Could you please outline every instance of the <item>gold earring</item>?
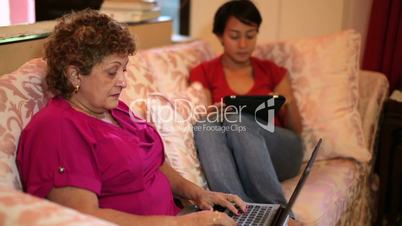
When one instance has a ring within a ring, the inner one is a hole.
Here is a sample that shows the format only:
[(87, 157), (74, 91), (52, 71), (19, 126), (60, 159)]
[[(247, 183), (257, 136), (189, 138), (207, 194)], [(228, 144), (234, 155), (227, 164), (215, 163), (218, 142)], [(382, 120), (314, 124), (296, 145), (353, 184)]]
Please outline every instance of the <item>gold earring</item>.
[(75, 87), (74, 93), (77, 93), (79, 91), (80, 85), (78, 83)]

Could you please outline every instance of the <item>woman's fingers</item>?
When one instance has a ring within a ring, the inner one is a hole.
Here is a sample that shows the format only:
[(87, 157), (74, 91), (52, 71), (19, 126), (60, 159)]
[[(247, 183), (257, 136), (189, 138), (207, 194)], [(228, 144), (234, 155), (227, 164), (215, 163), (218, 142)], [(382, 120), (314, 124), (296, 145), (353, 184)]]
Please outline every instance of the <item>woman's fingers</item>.
[(212, 212), (213, 208), (213, 203), (209, 203), (209, 202), (205, 200), (206, 201), (200, 201), (202, 202), (198, 204), (199, 208), (203, 210), (211, 210)]
[(227, 194), (228, 200), (238, 206), (238, 210), (239, 208), (242, 212), (246, 212), (247, 210), (247, 204), (237, 195), (231, 194)]
[(224, 197), (219, 199), (217, 204), (221, 205), (221, 206), (225, 207), (235, 214), (238, 215), (240, 214), (239, 210), (236, 208), (235, 204), (236, 204), (234, 200), (232, 199), (232, 195), (228, 194), (224, 194), (223, 196)]
[(234, 220), (224, 213), (223, 213), (216, 211), (211, 211), (205, 210), (203, 211), (197, 212), (187, 215), (182, 216), (180, 217), (182, 220), (181, 225), (187, 225), (202, 226), (200, 225), (206, 226), (204, 225), (213, 226), (219, 225), (226, 226), (233, 226), (237, 224)]
[(212, 220), (212, 224), (210, 225), (220, 225), (229, 226), (236, 225), (236, 222), (231, 218), (227, 215), (227, 214), (216, 211), (215, 211), (211, 213), (213, 213)]
[(238, 215), (247, 211), (247, 207), (245, 202), (238, 196), (233, 194), (229, 194), (218, 192), (205, 191), (197, 198), (196, 203), (199, 207), (200, 208), (206, 210), (213, 210), (214, 205), (218, 205), (222, 207), (223, 207), (223, 209), (227, 208), (230, 211), (237, 215)]
[(208, 226), (209, 225), (218, 225), (229, 226), (236, 225), (236, 222), (226, 214), (221, 212), (215, 211), (209, 211), (207, 218), (207, 220), (203, 222), (209, 222)]

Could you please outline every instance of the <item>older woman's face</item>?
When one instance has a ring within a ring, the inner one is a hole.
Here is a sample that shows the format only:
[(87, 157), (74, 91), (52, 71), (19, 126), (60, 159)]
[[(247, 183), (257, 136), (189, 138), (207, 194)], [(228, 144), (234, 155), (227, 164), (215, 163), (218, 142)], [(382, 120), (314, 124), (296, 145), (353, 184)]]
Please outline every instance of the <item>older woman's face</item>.
[(79, 75), (80, 85), (80, 89), (72, 98), (77, 98), (80, 102), (93, 111), (100, 112), (112, 109), (117, 107), (120, 94), (122, 89), (126, 87), (126, 68), (128, 61), (128, 55), (111, 55), (104, 58), (102, 62), (94, 66), (90, 74), (88, 75)]

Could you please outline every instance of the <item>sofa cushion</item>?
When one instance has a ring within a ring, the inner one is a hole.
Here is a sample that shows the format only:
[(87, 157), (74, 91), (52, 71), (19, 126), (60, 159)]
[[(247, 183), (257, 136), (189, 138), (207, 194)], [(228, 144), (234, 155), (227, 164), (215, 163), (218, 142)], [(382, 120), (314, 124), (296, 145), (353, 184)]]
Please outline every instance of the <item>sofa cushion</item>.
[(44, 93), (45, 88), (43, 83), (46, 72), (46, 62), (38, 58), (29, 61), (12, 73), (3, 75), (0, 78), (0, 153), (0, 186), (15, 187), (13, 188), (21, 189), (18, 173), (15, 162), (16, 152), (18, 142), (21, 131), (26, 125), (34, 114), (40, 110), (47, 102), (48, 98)]
[(183, 91), (188, 87), (188, 82), (189, 70), (202, 62), (212, 59), (215, 55), (212, 49), (208, 43), (204, 41), (196, 41), (194, 42), (174, 45), (166, 47), (146, 50), (142, 51), (142, 53), (148, 63), (151, 70), (155, 85), (159, 92), (165, 93)]
[[(155, 87), (162, 94), (151, 95), (149, 104), (147, 105), (149, 120), (158, 130), (164, 142), (166, 155), (168, 163), (174, 168), (183, 176), (198, 185), (206, 187), (206, 182), (200, 167), (195, 148), (193, 136), (192, 125), (195, 116), (193, 110), (196, 105), (206, 105), (206, 98), (201, 90), (201, 86), (197, 85), (190, 87), (188, 80), (189, 70), (202, 62), (212, 59), (215, 55), (208, 42), (202, 41), (194, 41), (194, 42), (146, 50), (140, 52), (150, 68)], [(182, 122), (166, 119), (169, 114), (178, 116)], [(161, 113), (166, 111), (171, 113)]]
[(358, 100), (359, 96), (358, 85), (358, 75), (360, 44), (360, 35), (351, 30), (314, 38), (269, 43), (259, 46), (256, 51), (256, 56), (271, 60), (288, 69), (294, 94), (302, 117), (303, 132), (302, 134), (306, 147), (305, 161), (309, 158), (313, 147), (319, 138), (323, 138), (323, 145), (317, 159), (328, 159), (340, 157), (352, 158), (364, 162), (370, 161), (371, 156), (368, 150), (362, 128), (361, 118), (358, 109)]
[[(314, 165), (309, 177), (303, 187), (293, 208), (296, 218), (307, 225), (335, 225), (349, 206), (355, 199), (360, 198), (358, 195), (363, 186), (367, 186), (366, 181), (362, 178), (368, 173), (361, 169), (361, 165), (353, 161), (345, 159), (338, 159), (334, 160), (316, 161)], [(301, 175), (298, 176), (282, 183), (282, 186), (286, 197), (289, 199)]]
[(370, 71), (360, 71), (359, 80), (359, 97), (359, 111), (362, 117), (362, 124), (365, 137), (370, 151), (373, 151), (375, 141), (376, 131), (377, 131), (382, 107), (385, 100), (388, 96), (388, 92), (389, 84), (387, 79), (384, 74), (378, 72)]
[(193, 125), (197, 118), (194, 110), (198, 107), (205, 109), (206, 98), (203, 94), (201, 84), (194, 84), (187, 88), (185, 92), (179, 92), (167, 94), (156, 93), (149, 95), (148, 109), (149, 121), (155, 126), (162, 138), (164, 145), (167, 162), (185, 178), (202, 187), (206, 188), (207, 184), (198, 159), (194, 142)]

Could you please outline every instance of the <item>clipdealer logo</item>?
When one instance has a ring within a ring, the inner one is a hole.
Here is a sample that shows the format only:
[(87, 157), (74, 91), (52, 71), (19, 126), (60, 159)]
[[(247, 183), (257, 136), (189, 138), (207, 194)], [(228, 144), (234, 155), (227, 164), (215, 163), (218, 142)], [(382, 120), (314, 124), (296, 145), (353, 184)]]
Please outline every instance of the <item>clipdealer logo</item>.
[[(265, 102), (261, 103), (256, 109), (254, 113), (254, 117), (257, 124), (264, 129), (270, 132), (274, 132), (275, 128), (274, 123), (275, 110), (274, 109), (275, 104), (274, 102), (274, 98), (270, 98)], [(267, 111), (268, 113), (268, 117), (266, 121), (260, 121), (258, 117), (257, 116), (258, 112), (262, 112), (260, 111)]]
[[(157, 121), (163, 124), (169, 122), (179, 123), (178, 127), (183, 129), (215, 131), (225, 132), (230, 130), (240, 132), (246, 131), (245, 126), (239, 126), (235, 124), (228, 126), (210, 126), (203, 123), (205, 122), (213, 123), (226, 121), (228, 124), (242, 122), (242, 114), (247, 106), (237, 106), (229, 105), (224, 107), (223, 103), (217, 107), (215, 112), (219, 112), (221, 114), (212, 113), (208, 113), (207, 107), (199, 105), (194, 105), (189, 99), (180, 98), (172, 100), (159, 93), (152, 93), (145, 99), (137, 99), (131, 102), (129, 107), (131, 110), (129, 111), (131, 120), (138, 123), (153, 122)], [(275, 110), (275, 98), (272, 97), (258, 106), (254, 112), (254, 120), (261, 128), (270, 132), (274, 132), (275, 128), (274, 124)], [(144, 119), (139, 117), (134, 113), (133, 109), (141, 109), (145, 110)], [(197, 123), (202, 123), (202, 127), (191, 126), (189, 129), (187, 125), (194, 125)], [(234, 121), (232, 116), (230, 115), (240, 115)], [(182, 114), (183, 111), (188, 113), (186, 114)]]

